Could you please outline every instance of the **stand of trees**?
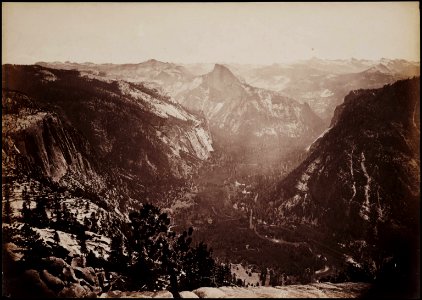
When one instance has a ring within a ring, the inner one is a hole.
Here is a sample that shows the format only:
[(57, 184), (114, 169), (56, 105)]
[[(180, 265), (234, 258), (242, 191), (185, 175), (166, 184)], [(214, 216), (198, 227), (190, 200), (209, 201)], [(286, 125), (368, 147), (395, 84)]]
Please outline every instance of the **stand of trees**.
[(137, 212), (132, 212), (129, 216), (130, 220), (129, 229), (126, 233), (127, 240), (125, 252), (129, 255), (123, 255), (123, 239), (119, 236), (113, 237), (110, 258), (111, 268), (117, 271), (122, 271), (118, 264), (127, 263), (128, 265), (126, 276), (131, 278), (131, 289), (155, 290), (167, 288), (176, 296), (180, 290), (190, 290), (204, 286), (219, 286), (231, 284), (232, 276), (227, 266), (217, 264), (212, 255), (212, 249), (208, 249), (207, 245), (203, 243), (193, 246), (192, 239), (193, 228), (191, 227), (179, 235), (169, 229), (170, 221), (166, 213), (162, 213), (160, 209), (150, 204), (146, 204)]
[[(193, 245), (192, 241), (193, 227), (179, 234), (170, 229), (170, 218), (158, 208), (150, 204), (144, 204), (140, 209), (129, 214), (129, 222), (113, 223), (112, 228), (108, 228), (111, 240), (110, 250), (108, 257), (103, 253), (95, 254), (87, 245), (88, 236), (86, 231), (96, 229), (97, 217), (94, 213), (80, 223), (67, 205), (58, 197), (49, 197), (42, 195), (34, 197), (25, 188), (22, 195), (23, 204), (21, 212), (21, 220), (25, 224), (6, 240), (14, 242), (25, 249), (25, 260), (36, 264), (41, 258), (53, 255), (67, 259), (68, 251), (60, 246), (60, 236), (58, 231), (66, 232), (76, 237), (82, 255), (86, 257), (87, 265), (103, 269), (107, 272), (115, 272), (124, 279), (123, 288), (127, 290), (143, 290), (154, 291), (167, 289), (177, 296), (180, 290), (191, 290), (204, 286), (220, 286), (234, 284), (230, 269), (227, 265), (217, 263), (212, 256), (212, 250), (204, 243)], [(54, 229), (53, 243), (45, 243), (33, 228), (49, 228)], [(35, 206), (31, 207), (31, 196), (35, 201)], [(5, 215), (7, 222), (9, 217)]]

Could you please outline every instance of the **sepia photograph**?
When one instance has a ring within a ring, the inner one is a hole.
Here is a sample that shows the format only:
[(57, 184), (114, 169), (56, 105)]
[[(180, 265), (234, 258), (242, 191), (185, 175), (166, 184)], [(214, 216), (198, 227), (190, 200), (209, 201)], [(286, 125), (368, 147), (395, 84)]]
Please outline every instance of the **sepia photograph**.
[(2, 2), (2, 298), (322, 298), (420, 298), (420, 2), (382, 2), (124, 2), (53, 2)]

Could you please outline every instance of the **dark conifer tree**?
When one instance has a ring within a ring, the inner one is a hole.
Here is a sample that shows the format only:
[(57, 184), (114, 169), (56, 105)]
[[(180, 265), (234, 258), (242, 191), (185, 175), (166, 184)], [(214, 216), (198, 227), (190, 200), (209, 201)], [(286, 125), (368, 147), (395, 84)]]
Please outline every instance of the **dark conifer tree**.
[(123, 254), (123, 239), (121, 234), (117, 234), (112, 237), (111, 241), (109, 261), (109, 266), (111, 270), (120, 271), (125, 267), (125, 257)]
[(62, 211), (60, 203), (60, 197), (57, 195), (55, 195), (53, 199), (53, 212), (55, 217), (55, 221), (56, 225), (62, 221), (62, 216), (63, 218)]
[(54, 232), (54, 238), (53, 238), (55, 243), (57, 244), (55, 245), (59, 245), (60, 241), (60, 237), (56, 229)]
[(36, 207), (35, 208), (32, 212), (31, 217), (31, 224), (32, 224), (36, 227), (43, 228), (49, 225), (49, 219), (47, 213), (46, 214), (47, 198), (44, 196), (39, 196), (41, 197), (37, 197)]
[(80, 228), (78, 231), (77, 238), (79, 242), (79, 247), (80, 245), (82, 255), (86, 255), (88, 254), (88, 250), (86, 242), (87, 240), (87, 236), (84, 228)]
[(5, 201), (3, 209), (3, 222), (9, 224), (11, 224), (12, 220), (12, 210), (10, 202), (10, 189), (9, 185), (6, 184), (5, 187), (4, 195)]
[(42, 240), (40, 235), (27, 224), (25, 224), (20, 231), (21, 237), (17, 244), (25, 249), (24, 252), (24, 260), (28, 266), (28, 267), (35, 266), (40, 263), (41, 258), (49, 256), (51, 253), (49, 249)]
[(22, 192), (22, 199), (23, 201), (21, 213), (23, 220), (24, 223), (30, 223), (31, 219), (31, 202), (29, 194), (28, 194), (26, 186), (25, 186)]

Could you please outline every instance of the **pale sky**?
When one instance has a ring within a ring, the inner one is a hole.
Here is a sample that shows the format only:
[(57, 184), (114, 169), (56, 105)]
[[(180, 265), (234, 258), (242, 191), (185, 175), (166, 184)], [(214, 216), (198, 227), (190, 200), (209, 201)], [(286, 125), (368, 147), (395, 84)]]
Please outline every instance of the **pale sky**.
[(203, 62), (212, 63), (218, 62), (235, 63), (270, 64), (310, 58), (314, 56), (327, 59), (356, 58), (377, 59), (384, 58), (401, 58), (414, 61), (420, 61), (420, 49), (419, 28), (420, 18), (418, 2), (308, 3), (22, 3), (2, 3), (2, 53), (3, 63), (32, 64), (38, 61), (64, 61), (106, 63), (138, 63), (152, 58), (163, 61), (181, 63)]

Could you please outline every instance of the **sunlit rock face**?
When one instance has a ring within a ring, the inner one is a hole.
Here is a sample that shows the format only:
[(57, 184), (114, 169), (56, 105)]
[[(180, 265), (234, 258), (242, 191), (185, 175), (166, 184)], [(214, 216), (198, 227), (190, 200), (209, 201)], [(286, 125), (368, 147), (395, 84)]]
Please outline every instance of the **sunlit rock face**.
[(144, 192), (155, 183), (161, 180), (183, 180), (195, 173), (199, 166), (209, 158), (214, 149), (212, 139), (207, 127), (206, 121), (188, 112), (171, 98), (141, 84), (135, 84), (123, 81), (107, 81), (86, 77), (75, 71), (48, 69), (38, 66), (20, 66), (4, 65), (3, 70), (6, 75), (3, 79), (3, 132), (8, 142), (4, 148), (5, 157), (4, 164), (11, 164), (7, 169), (12, 171), (14, 158), (24, 161), (28, 169), (36, 170), (40, 175), (64, 185), (72, 184), (81, 188), (88, 186), (96, 192), (113, 183), (112, 189), (119, 188), (121, 193), (134, 197)]
[(196, 84), (179, 93), (176, 99), (189, 110), (203, 115), (208, 121), (216, 143), (224, 145), (235, 145), (234, 148), (277, 147), (283, 152), (293, 147), (302, 145), (316, 137), (320, 133), (322, 122), (307, 104), (301, 104), (293, 99), (282, 95), (276, 92), (253, 87), (241, 81), (225, 66), (216, 64), (212, 71), (195, 79)]

